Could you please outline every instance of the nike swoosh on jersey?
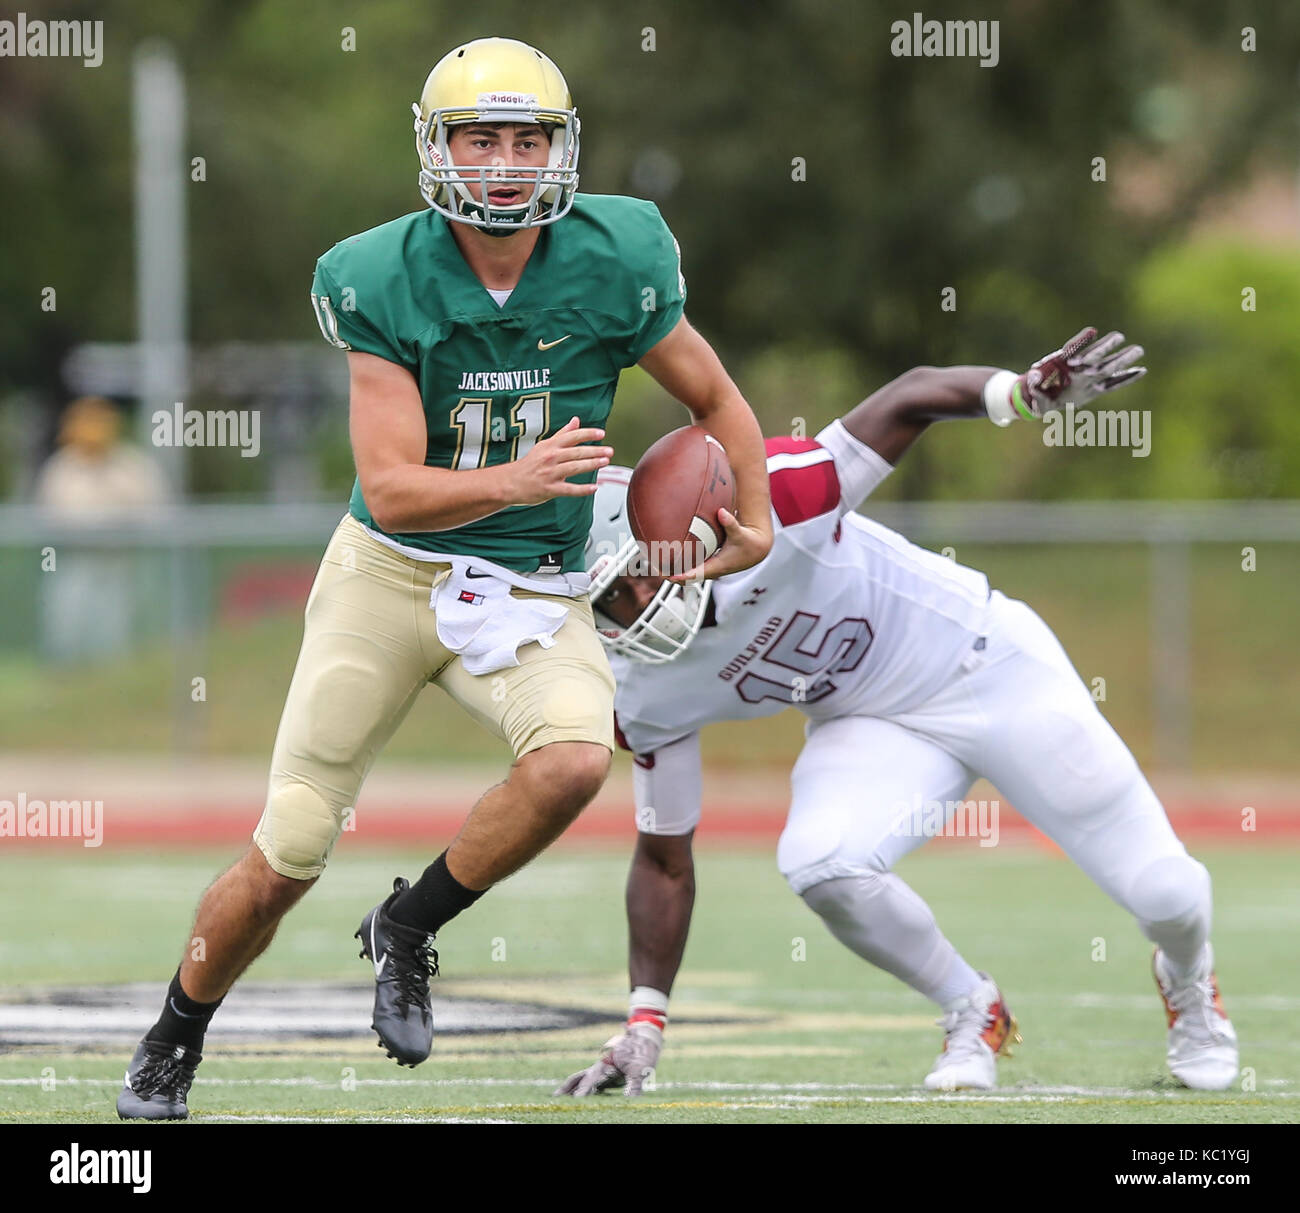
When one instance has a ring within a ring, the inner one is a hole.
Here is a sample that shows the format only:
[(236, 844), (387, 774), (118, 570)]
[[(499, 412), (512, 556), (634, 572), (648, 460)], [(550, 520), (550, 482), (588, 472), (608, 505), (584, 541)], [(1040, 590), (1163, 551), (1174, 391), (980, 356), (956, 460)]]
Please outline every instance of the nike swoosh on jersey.
[(538, 351), (546, 351), (568, 339), (573, 334), (567, 334), (562, 337), (554, 341), (548, 342), (539, 339), (537, 345)]

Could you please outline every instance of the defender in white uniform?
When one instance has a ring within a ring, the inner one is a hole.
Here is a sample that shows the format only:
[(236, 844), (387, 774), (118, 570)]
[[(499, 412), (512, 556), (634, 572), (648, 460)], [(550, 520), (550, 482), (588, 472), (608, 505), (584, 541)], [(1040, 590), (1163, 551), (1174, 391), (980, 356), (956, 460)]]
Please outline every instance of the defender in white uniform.
[(994, 980), (969, 966), (942, 933), (927, 905), (891, 869), (933, 833), (981, 775), (1133, 917), (1156, 946), (1153, 970), (1169, 1016), (1168, 1065), (1187, 1086), (1223, 1090), (1237, 1075), (1236, 1036), (1219, 1003), (1209, 939), (1212, 889), (1206, 868), (1188, 856), (1127, 747), (1102, 716), (1054, 635), (1029, 607), (991, 590), (983, 574), (918, 548), (897, 534), (853, 512), (932, 420), (987, 415), (1000, 424), (1087, 402), (1142, 375), (1139, 348), (1087, 329), (1022, 375), (987, 367), (917, 368), (882, 388), (811, 441), (779, 438), (766, 443), (776, 541), (760, 565), (703, 585), (625, 575), (636, 548), (626, 524), (626, 468), (602, 473), (589, 552), (593, 602), (617, 680), (616, 711), (620, 740), (635, 753), (638, 842), (628, 885), (632, 998), (628, 1024), (591, 1067), (571, 1076), (557, 1092), (582, 1095), (619, 1087), (636, 1095), (662, 1047), (669, 992), (681, 962), (693, 899), (692, 833), (701, 815), (700, 727), (711, 722), (757, 718), (795, 706), (807, 716), (806, 743), (793, 771), (791, 809), (778, 849), (778, 866), (791, 886), (849, 949), (934, 1001), (943, 1010), (944, 1048), (924, 1082), (929, 1089), (992, 1088), (996, 1080), (995, 1056), (1019, 1035)]

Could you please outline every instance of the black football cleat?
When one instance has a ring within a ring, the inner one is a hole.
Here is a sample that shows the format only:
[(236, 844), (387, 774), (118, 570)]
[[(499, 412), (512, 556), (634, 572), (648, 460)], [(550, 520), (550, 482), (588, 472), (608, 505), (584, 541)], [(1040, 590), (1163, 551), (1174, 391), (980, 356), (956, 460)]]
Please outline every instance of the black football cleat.
[(202, 1058), (202, 1054), (182, 1045), (145, 1039), (137, 1048), (126, 1073), (124, 1087), (117, 1098), (116, 1107), (121, 1119), (179, 1120), (188, 1118), (187, 1096)]
[(397, 897), (409, 888), (408, 881), (399, 877), (394, 882), (394, 891), (385, 901), (367, 914), (355, 936), (362, 941), (361, 957), (371, 960), (374, 968), (376, 987), (372, 1025), (388, 1055), (402, 1065), (414, 1067), (428, 1058), (432, 1047), (433, 1031), (429, 977), (438, 975), (438, 954), (432, 947), (434, 936), (393, 921), (386, 912)]

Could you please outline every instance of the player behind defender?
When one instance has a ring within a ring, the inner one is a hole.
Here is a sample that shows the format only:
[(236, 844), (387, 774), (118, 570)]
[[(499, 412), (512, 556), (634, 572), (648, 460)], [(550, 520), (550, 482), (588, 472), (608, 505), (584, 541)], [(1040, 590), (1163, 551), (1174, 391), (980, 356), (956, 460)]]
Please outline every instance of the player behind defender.
[(613, 452), (600, 444), (621, 368), (640, 363), (731, 451), (738, 480), (738, 516), (727, 524), (727, 549), (703, 573), (735, 572), (763, 558), (772, 543), (761, 433), (751, 411), (707, 343), (686, 323), (677, 245), (653, 204), (624, 197), (578, 195), (579, 122), (564, 79), (550, 59), (518, 41), (484, 38), (453, 50), (434, 67), (415, 108), (420, 189), (429, 207), (343, 241), (319, 259), (311, 298), (324, 336), (349, 355), (351, 439), (358, 476), (348, 512), (329, 544), (307, 603), (303, 643), (276, 738), (265, 810), (248, 852), (205, 893), (184, 958), (159, 1019), (135, 1052), (117, 1108), (123, 1117), (182, 1118), (209, 1019), (235, 980), (269, 943), (280, 920), (320, 875), (371, 764), (424, 686), (432, 681), (515, 751), (510, 776), (473, 806), (459, 834), (413, 886), (398, 878), (392, 895), (366, 915), (357, 934), (377, 978), (373, 1024), (382, 1046), (402, 1064), (417, 1065), (432, 1048), (429, 977), (438, 971), (431, 941), (443, 925), (552, 842), (591, 799), (606, 776), (612, 746), (613, 678), (593, 625), (583, 561), (598, 470)]
[(768, 468), (777, 530), (772, 552), (763, 563), (700, 588), (623, 575), (634, 550), (624, 524), (605, 524), (627, 500), (623, 468), (602, 471), (590, 552), (595, 610), (615, 659), (617, 721), (637, 760), (634, 774), (639, 833), (627, 888), (632, 996), (629, 1023), (591, 1067), (570, 1077), (557, 1093), (583, 1095), (618, 1086), (635, 1095), (660, 1052), (670, 992), (681, 961), (693, 904), (692, 834), (701, 813), (700, 727), (719, 720), (758, 718), (794, 705), (807, 716), (807, 741), (792, 773), (792, 801), (776, 859), (789, 884), (845, 946), (933, 1001), (943, 1011), (944, 1048), (924, 1081), (929, 1089), (991, 1088), (996, 1080), (995, 1057), (1017, 1030), (995, 981), (972, 968), (941, 932), (929, 908), (891, 869), (935, 830), (926, 813), (962, 801), (975, 777), (984, 776), (1125, 910), (1156, 945), (1153, 970), (1168, 1013), (1168, 1064), (1175, 1077), (1191, 1088), (1225, 1089), (1237, 1074), (1236, 1038), (1219, 1002), (1209, 941), (1211, 886), (1205, 867), (1188, 856), (1133, 757), (1099, 711), (1051, 631), (1029, 607), (991, 590), (984, 575), (916, 547), (897, 534), (853, 512), (933, 420), (987, 415), (1000, 425), (1089, 401), (1140, 376), (1140, 349), (1088, 328), (1022, 376), (985, 367), (917, 368), (888, 384), (810, 441), (768, 439)]

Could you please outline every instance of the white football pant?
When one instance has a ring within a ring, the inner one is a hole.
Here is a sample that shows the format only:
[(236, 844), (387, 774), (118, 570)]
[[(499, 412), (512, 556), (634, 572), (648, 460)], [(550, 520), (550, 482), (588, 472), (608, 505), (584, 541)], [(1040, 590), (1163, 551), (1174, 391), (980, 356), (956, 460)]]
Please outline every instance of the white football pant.
[(999, 805), (965, 801), (974, 778), (984, 775), (1019, 813), (1053, 841), (1111, 898), (1135, 916), (1142, 930), (1180, 970), (1192, 971), (1208, 938), (1211, 913), (1210, 878), (1204, 866), (1188, 856), (1131, 753), (1099, 711), (1051, 630), (1028, 606), (994, 591), (985, 647), (974, 651), (948, 686), (914, 711), (891, 718), (849, 717), (808, 722), (806, 744), (792, 773), (792, 807), (777, 851), (781, 873), (847, 947), (942, 1004), (974, 988), (973, 972), (943, 938), (926, 904), (891, 870), (898, 860), (951, 823), (960, 831), (996, 844)]

